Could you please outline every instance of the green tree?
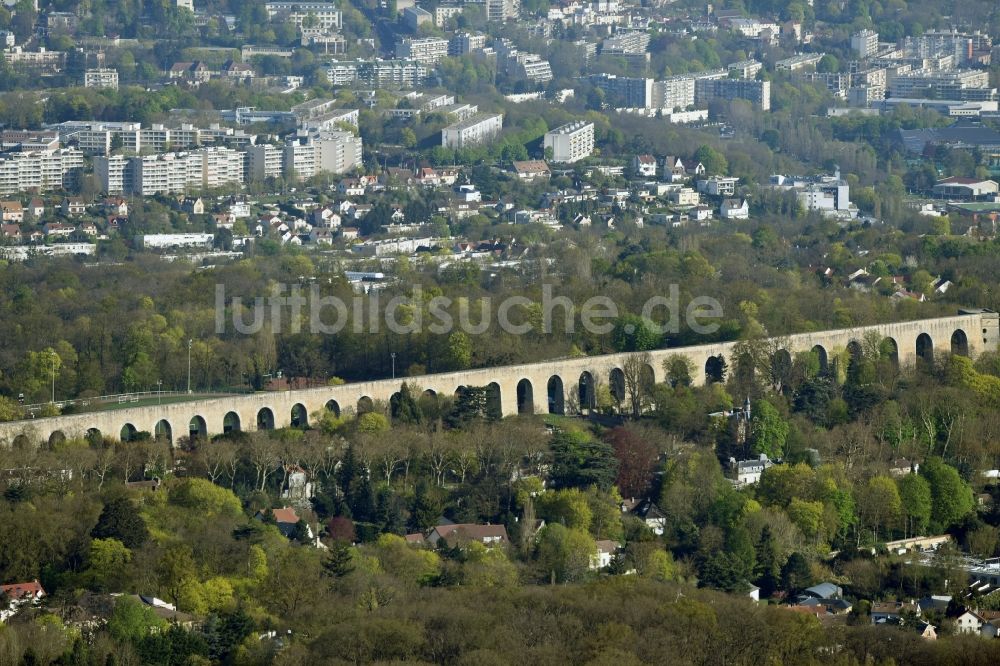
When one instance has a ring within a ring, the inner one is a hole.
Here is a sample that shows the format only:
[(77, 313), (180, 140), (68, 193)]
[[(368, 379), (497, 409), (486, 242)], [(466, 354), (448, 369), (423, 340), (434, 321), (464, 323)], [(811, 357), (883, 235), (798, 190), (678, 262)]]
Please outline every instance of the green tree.
[(725, 175), (729, 168), (727, 159), (721, 152), (709, 145), (701, 145), (695, 153), (695, 159), (703, 165), (707, 175)]
[(647, 351), (654, 349), (659, 345), (660, 337), (649, 322), (640, 316), (629, 314), (623, 314), (615, 322), (612, 334), (612, 344), (615, 350), (621, 352)]
[(356, 428), (359, 433), (380, 433), (388, 431), (390, 427), (388, 420), (383, 414), (376, 412), (366, 412), (358, 417), (356, 421)]
[(130, 596), (116, 597), (114, 610), (108, 621), (107, 628), (109, 633), (117, 640), (123, 643), (137, 644), (155, 629), (164, 629), (167, 625), (166, 621), (158, 618), (151, 607)]
[(932, 505), (932, 495), (930, 485), (925, 477), (917, 474), (907, 474), (897, 481), (905, 525), (906, 536), (913, 536), (923, 534), (931, 522)]
[(771, 458), (779, 458), (783, 456), (787, 437), (789, 430), (789, 424), (770, 402), (763, 400), (757, 402), (753, 407), (750, 426), (750, 432), (754, 453), (764, 454)]
[(121, 580), (122, 573), (132, 558), (132, 552), (116, 539), (110, 538), (108, 539), (93, 539), (90, 544), (87, 561), (88, 563), (87, 576), (97, 589), (106, 589), (113, 588), (116, 580)]
[(931, 530), (936, 534), (953, 525), (973, 510), (974, 502), (972, 490), (961, 478), (955, 468), (945, 463), (939, 457), (933, 457), (926, 460), (920, 469), (920, 474), (929, 482), (931, 493)]
[(553, 456), (553, 463), (550, 478), (554, 486), (558, 488), (576, 487), (581, 488), (595, 485), (604, 490), (610, 488), (616, 477), (618, 464), (612, 448), (608, 443), (594, 439), (583, 431), (559, 431), (553, 435), (550, 445)]
[(538, 534), (535, 556), (541, 579), (554, 583), (559, 583), (579, 581), (588, 574), (592, 557), (596, 556), (596, 546), (593, 540), (584, 530), (567, 528), (563, 524), (546, 524)]
[(145, 522), (132, 502), (124, 497), (119, 497), (105, 505), (91, 533), (92, 537), (98, 539), (112, 538), (118, 540), (127, 548), (133, 550), (145, 543), (149, 535)]

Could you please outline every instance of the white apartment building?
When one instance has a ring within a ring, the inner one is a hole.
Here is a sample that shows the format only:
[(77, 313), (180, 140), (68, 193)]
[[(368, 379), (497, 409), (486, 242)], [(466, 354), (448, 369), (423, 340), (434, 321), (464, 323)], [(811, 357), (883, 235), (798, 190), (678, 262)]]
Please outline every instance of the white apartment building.
[(339, 131), (311, 132), (300, 131), (285, 144), (283, 154), (283, 169), (286, 177), (293, 175), (297, 178), (309, 178), (321, 172), (344, 173), (353, 169), (360, 165), (362, 160), (362, 140), (351, 132)]
[(670, 77), (661, 81), (654, 81), (651, 87), (651, 101), (648, 108), (673, 109), (685, 109), (694, 105), (695, 97), (695, 83), (696, 79), (692, 76), (679, 75)]
[(552, 153), (551, 160), (555, 162), (570, 163), (578, 161), (591, 155), (594, 148), (594, 123), (583, 121), (577, 121), (560, 127), (544, 134), (543, 145), (545, 150), (551, 149)]
[(809, 67), (815, 67), (822, 58), (824, 54), (820, 53), (802, 53), (791, 57), (776, 61), (774, 66), (776, 71), (783, 71), (794, 72)]
[(311, 2), (278, 1), (264, 3), (270, 20), (278, 16), (287, 16), (288, 20), (300, 28), (306, 19), (313, 21), (315, 26), (327, 30), (340, 28), (342, 23), (342, 16), (336, 4), (328, 2)]
[(71, 189), (77, 186), (84, 166), (83, 153), (75, 147), (50, 151), (43, 151), (8, 153), (0, 156), (0, 194), (10, 194), (35, 189), (42, 191), (58, 189)]
[(403, 88), (412, 88), (422, 84), (428, 75), (429, 71), (426, 64), (411, 60), (377, 60), (360, 61), (356, 62), (356, 80), (364, 85), (376, 88), (398, 87)]
[(405, 60), (412, 60), (424, 64), (434, 65), (448, 55), (448, 40), (435, 38), (408, 38), (401, 41), (396, 47), (396, 57)]
[(984, 70), (949, 70), (941, 71), (917, 70), (893, 76), (889, 84), (889, 96), (895, 98), (930, 98), (963, 101), (987, 101), (996, 99), (997, 89), (989, 87), (989, 73)]
[(878, 50), (878, 33), (870, 29), (866, 29), (853, 34), (851, 38), (851, 48), (860, 58), (865, 59), (874, 56)]
[(195, 154), (202, 157), (202, 187), (207, 188), (216, 188), (236, 184), (241, 184), (245, 182), (244, 167), (244, 154), (233, 149), (222, 147), (209, 147), (198, 150)]
[(457, 5), (439, 5), (435, 8), (434, 15), (434, 24), (439, 27), (444, 27), (449, 19), (462, 13), (464, 8), (464, 7)]
[(89, 69), (85, 71), (84, 78), (84, 87), (89, 88), (106, 88), (118, 90), (119, 84), (119, 76), (117, 70), (109, 68), (100, 68), (96, 69)]
[(282, 175), (283, 165), (283, 149), (271, 144), (261, 144), (247, 147), (245, 153), (246, 157), (245, 168), (245, 174), (247, 182), (259, 182), (271, 178), (277, 178)]
[(460, 148), (489, 142), (496, 138), (502, 130), (503, 118), (502, 114), (479, 113), (469, 118), (453, 124), (442, 129), (442, 145), (449, 148)]
[(144, 248), (151, 249), (160, 249), (186, 247), (200, 247), (211, 248), (215, 239), (212, 234), (200, 233), (188, 233), (184, 234), (146, 234), (138, 238)]
[(123, 155), (114, 155), (109, 157), (101, 156), (95, 156), (92, 161), (95, 175), (99, 182), (102, 191), (110, 195), (123, 194), (126, 190), (126, 172), (128, 168), (128, 161)]
[(158, 194), (179, 194), (202, 186), (203, 170), (203, 161), (199, 156), (192, 153), (168, 153), (157, 155), (150, 155), (130, 158), (125, 177), (128, 188), (132, 193), (143, 196), (152, 196)]

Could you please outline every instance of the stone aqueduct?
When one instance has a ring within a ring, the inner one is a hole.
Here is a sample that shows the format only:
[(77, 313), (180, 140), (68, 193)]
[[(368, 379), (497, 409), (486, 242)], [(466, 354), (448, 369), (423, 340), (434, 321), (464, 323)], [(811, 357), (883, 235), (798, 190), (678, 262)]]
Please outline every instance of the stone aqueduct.
[[(254, 394), (0, 423), (0, 445), (12, 445), (16, 440), (39, 444), (60, 437), (75, 438), (98, 434), (126, 439), (132, 434), (142, 431), (172, 439), (191, 434), (210, 436), (236, 430), (246, 431), (305, 425), (307, 419), (318, 410), (355, 410), (372, 401), (390, 401), (404, 379), (387, 379), (308, 389)], [(622, 369), (628, 354), (612, 354), (599, 356), (578, 357), (513, 366), (487, 368), (407, 378), (425, 390), (451, 396), (464, 386), (488, 386), (495, 397), (497, 393), (502, 414), (561, 412), (567, 403), (589, 404), (596, 381), (621, 393)], [(997, 350), (1000, 342), (1000, 321), (996, 312), (966, 311), (958, 316), (792, 335), (780, 339), (783, 348), (791, 354), (816, 349), (823, 363), (834, 351), (847, 349), (873, 331), (895, 343), (899, 365), (905, 366), (951, 353), (975, 356), (985, 351)], [(694, 363), (696, 383), (706, 382), (706, 370), (717, 357), (729, 358), (736, 343), (729, 342), (651, 351), (651, 373), (656, 382), (665, 381), (664, 358), (681, 353)]]

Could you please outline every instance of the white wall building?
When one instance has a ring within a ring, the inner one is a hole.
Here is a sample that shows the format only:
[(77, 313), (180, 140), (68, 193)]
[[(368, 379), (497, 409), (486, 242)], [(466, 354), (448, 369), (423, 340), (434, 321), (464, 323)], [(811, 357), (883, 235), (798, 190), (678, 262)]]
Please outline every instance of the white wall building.
[(543, 144), (545, 150), (551, 149), (552, 153), (551, 160), (555, 162), (572, 163), (590, 156), (594, 148), (594, 123), (583, 121), (576, 121), (550, 131), (544, 135)]
[(453, 124), (442, 129), (442, 145), (451, 148), (460, 148), (489, 142), (496, 138), (502, 130), (503, 120), (503, 114), (479, 113), (466, 120)]
[(109, 68), (100, 68), (96, 69), (89, 69), (85, 71), (84, 78), (84, 87), (89, 88), (105, 88), (118, 90), (119, 84), (119, 76), (117, 70)]

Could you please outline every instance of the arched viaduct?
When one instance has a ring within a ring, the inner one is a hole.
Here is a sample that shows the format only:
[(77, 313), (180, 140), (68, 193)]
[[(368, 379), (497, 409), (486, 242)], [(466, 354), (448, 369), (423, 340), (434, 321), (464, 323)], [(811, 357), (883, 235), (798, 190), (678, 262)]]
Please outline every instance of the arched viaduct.
[[(595, 381), (621, 394), (622, 370), (629, 354), (610, 354), (396, 379), (372, 381), (308, 389), (221, 398), (0, 423), (0, 445), (12, 445), (16, 439), (36, 444), (60, 437), (77, 438), (97, 433), (126, 440), (130, 433), (144, 431), (174, 440), (191, 433), (210, 436), (234, 430), (248, 431), (302, 425), (318, 410), (349, 411), (372, 401), (389, 401), (405, 380), (438, 394), (453, 395), (464, 386), (488, 386), (503, 414), (561, 412), (571, 403), (586, 407), (592, 404)], [(953, 353), (973, 356), (997, 349), (1000, 336), (997, 313), (976, 311), (950, 317), (800, 334), (775, 339), (791, 354), (815, 349), (823, 359), (847, 348), (853, 342), (860, 343), (871, 331), (894, 342), (900, 366), (914, 365), (920, 357), (929, 360)], [(664, 359), (680, 353), (690, 359), (695, 369), (695, 383), (703, 383), (714, 358), (729, 359), (736, 342), (730, 342), (651, 351), (651, 365), (644, 370), (657, 382), (665, 381)]]

